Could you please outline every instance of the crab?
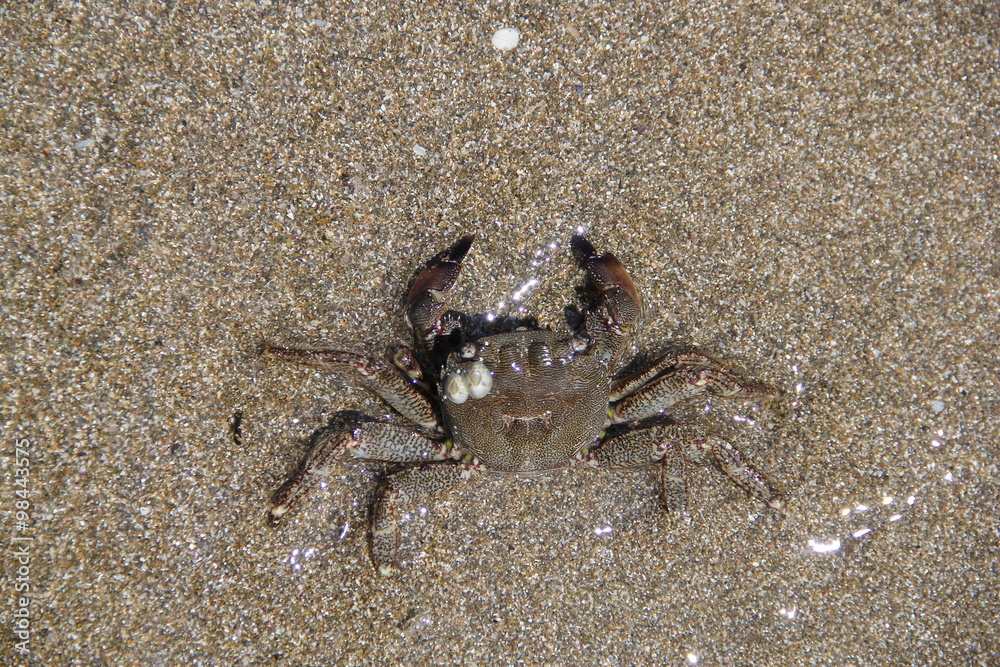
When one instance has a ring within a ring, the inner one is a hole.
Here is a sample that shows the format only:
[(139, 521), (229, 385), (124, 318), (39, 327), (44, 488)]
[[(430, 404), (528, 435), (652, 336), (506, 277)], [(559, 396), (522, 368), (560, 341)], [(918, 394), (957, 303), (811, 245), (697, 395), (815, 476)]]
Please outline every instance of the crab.
[(562, 332), (539, 328), (533, 320), (518, 320), (496, 330), (482, 325), (486, 319), (446, 309), (446, 295), (453, 287), (474, 238), (470, 234), (430, 259), (412, 284), (405, 306), (405, 319), (417, 345), (391, 346), (384, 359), (342, 350), (265, 346), (263, 354), (302, 362), (321, 369), (351, 373), (413, 426), (356, 416), (338, 418), (316, 434), (313, 447), (292, 479), (276, 493), (269, 513), (276, 523), (312, 489), (322, 484), (345, 460), (362, 459), (394, 464), (383, 477), (370, 512), (369, 550), (375, 569), (386, 577), (398, 571), (398, 506), (449, 490), (478, 471), (530, 475), (564, 468), (575, 463), (610, 469), (659, 468), (662, 503), (669, 509), (687, 515), (686, 465), (710, 461), (734, 482), (773, 509), (782, 508), (783, 495), (737, 448), (693, 423), (676, 422), (663, 413), (674, 404), (706, 393), (726, 397), (769, 397), (778, 393), (771, 387), (738, 379), (710, 356), (692, 347), (672, 351), (622, 376), (622, 360), (630, 332), (643, 315), (639, 294), (623, 264), (611, 252), (600, 254), (582, 235), (572, 237), (571, 250), (585, 273), (589, 302), (583, 310), (568, 309), (569, 328)]

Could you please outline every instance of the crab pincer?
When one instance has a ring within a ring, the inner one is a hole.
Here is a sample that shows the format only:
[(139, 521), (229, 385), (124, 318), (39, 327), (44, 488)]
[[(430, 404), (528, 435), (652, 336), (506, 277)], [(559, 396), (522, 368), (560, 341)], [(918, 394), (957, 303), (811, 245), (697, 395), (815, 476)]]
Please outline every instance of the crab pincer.
[(406, 319), (419, 341), (427, 341), (444, 332), (441, 325), (441, 317), (445, 310), (445, 295), (454, 285), (459, 275), (462, 262), (471, 247), (474, 235), (466, 235), (461, 238), (450, 248), (439, 253), (430, 260), (414, 281), (408, 296), (405, 314)]
[(586, 272), (590, 282), (597, 291), (601, 299), (597, 312), (607, 316), (609, 326), (623, 332), (627, 331), (642, 316), (642, 305), (637, 289), (623, 264), (610, 251), (599, 255), (594, 246), (581, 235), (574, 235), (570, 243), (574, 256)]

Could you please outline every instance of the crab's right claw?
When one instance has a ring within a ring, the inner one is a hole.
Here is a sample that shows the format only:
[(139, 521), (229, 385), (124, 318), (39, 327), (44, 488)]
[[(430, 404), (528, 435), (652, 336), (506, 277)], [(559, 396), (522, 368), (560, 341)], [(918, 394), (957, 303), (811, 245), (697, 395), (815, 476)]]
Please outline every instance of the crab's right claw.
[(576, 258), (587, 274), (589, 280), (601, 297), (601, 301), (598, 312), (607, 316), (608, 324), (623, 332), (628, 330), (642, 316), (642, 306), (637, 290), (624, 265), (610, 252), (599, 255), (591, 243), (582, 236), (576, 235), (571, 238), (571, 247)]
[(441, 333), (441, 317), (445, 310), (445, 295), (454, 285), (460, 272), (461, 263), (469, 250), (473, 241), (473, 235), (465, 235), (451, 247), (432, 258), (414, 281), (407, 300), (405, 318), (419, 340), (426, 341)]

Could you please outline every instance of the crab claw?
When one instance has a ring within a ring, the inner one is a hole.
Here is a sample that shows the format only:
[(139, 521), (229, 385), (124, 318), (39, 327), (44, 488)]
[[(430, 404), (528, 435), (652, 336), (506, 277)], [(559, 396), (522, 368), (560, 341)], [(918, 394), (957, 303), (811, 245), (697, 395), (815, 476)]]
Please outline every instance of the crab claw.
[(609, 252), (599, 255), (591, 243), (582, 236), (576, 234), (570, 241), (573, 254), (587, 274), (588, 278), (601, 297), (598, 313), (604, 313), (609, 320), (608, 324), (622, 331), (626, 331), (641, 317), (642, 307), (638, 292), (625, 267), (614, 255)]
[(453, 287), (459, 274), (462, 261), (469, 250), (474, 239), (474, 235), (465, 235), (450, 248), (443, 251), (431, 259), (414, 281), (407, 300), (405, 316), (407, 323), (414, 331), (419, 340), (427, 341), (441, 332), (441, 317), (445, 309), (445, 293)]

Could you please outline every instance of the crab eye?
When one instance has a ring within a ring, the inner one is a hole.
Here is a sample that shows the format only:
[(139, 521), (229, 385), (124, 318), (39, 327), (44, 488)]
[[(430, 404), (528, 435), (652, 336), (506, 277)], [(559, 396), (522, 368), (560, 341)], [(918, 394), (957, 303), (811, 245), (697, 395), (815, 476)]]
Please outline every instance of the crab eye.
[(481, 398), (487, 395), (492, 387), (492, 377), (488, 368), (480, 360), (466, 366), (463, 370), (463, 375), (468, 387), (469, 394), (474, 398)]
[(450, 401), (456, 404), (462, 404), (469, 398), (469, 389), (468, 382), (461, 374), (456, 372), (449, 375), (446, 380), (444, 385), (445, 395)]

